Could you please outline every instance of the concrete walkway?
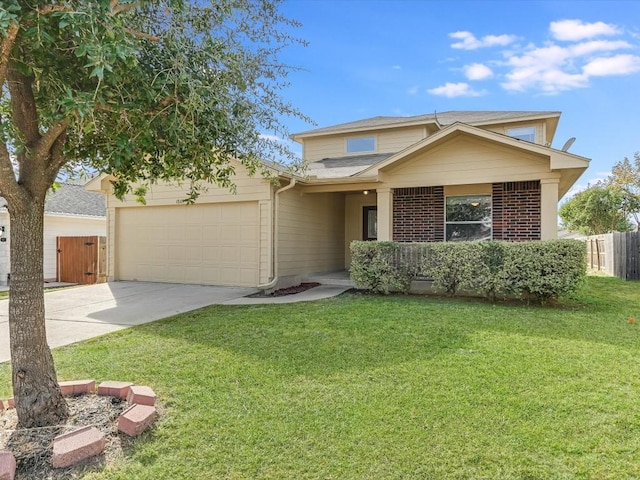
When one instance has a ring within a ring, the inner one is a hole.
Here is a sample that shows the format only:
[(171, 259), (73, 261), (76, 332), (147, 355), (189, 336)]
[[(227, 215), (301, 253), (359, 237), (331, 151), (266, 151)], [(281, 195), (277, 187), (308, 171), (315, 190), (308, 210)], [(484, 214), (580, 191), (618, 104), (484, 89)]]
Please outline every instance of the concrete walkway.
[[(53, 348), (74, 343), (132, 326), (146, 323), (214, 304), (237, 305), (289, 303), (327, 298), (340, 294), (350, 287), (320, 286), (298, 294), (280, 297), (248, 298), (246, 296), (258, 292), (256, 288), (226, 287), (138, 282), (114, 282), (87, 286), (72, 287), (45, 293), (46, 326), (49, 346)], [(0, 363), (10, 359), (8, 316), (8, 299), (0, 300)]]

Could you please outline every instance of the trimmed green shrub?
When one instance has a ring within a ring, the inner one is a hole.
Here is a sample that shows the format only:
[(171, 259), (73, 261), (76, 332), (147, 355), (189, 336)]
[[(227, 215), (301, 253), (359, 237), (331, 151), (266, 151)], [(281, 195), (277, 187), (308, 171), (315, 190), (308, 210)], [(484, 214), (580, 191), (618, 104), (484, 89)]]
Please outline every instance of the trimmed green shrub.
[(584, 243), (576, 240), (551, 240), (549, 241), (510, 243), (504, 244), (504, 264), (500, 276), (500, 283), (506, 292), (518, 296), (525, 294), (534, 297), (542, 302), (574, 292), (583, 281), (586, 275), (586, 247)]
[(410, 287), (411, 280), (415, 275), (415, 269), (411, 268), (409, 263), (401, 258), (399, 244), (392, 242), (358, 241), (353, 241), (350, 246), (352, 258), (350, 272), (351, 277), (357, 287), (371, 290), (377, 293), (388, 294), (393, 291), (407, 293)]
[(414, 277), (418, 275), (433, 280), (433, 288), (453, 296), (462, 292), (476, 294), (492, 299), (509, 296), (534, 298), (541, 302), (574, 292), (580, 285), (586, 274), (586, 249), (584, 243), (576, 240), (554, 240), (548, 241), (514, 242), (460, 242), (409, 244), (389, 242), (351, 242), (352, 257), (351, 274), (356, 286), (387, 294), (392, 291), (407, 292)]
[(422, 276), (432, 279), (434, 289), (442, 290), (453, 297), (460, 290), (475, 290), (480, 283), (480, 279), (487, 275), (483, 264), (478, 257), (479, 252), (478, 243), (470, 242), (430, 243), (425, 251), (420, 271)]

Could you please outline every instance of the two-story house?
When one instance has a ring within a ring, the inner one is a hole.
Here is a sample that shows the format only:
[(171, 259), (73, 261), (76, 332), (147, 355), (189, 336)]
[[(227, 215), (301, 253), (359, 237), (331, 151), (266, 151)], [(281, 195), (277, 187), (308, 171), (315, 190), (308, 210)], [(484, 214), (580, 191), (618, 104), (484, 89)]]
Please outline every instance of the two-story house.
[(122, 202), (113, 197), (108, 177), (95, 179), (90, 187), (108, 194), (109, 243), (109, 274), (111, 280), (136, 280), (184, 283), (280, 287), (293, 284), (306, 274), (349, 269), (349, 245), (353, 240), (442, 241), (493, 239), (511, 241), (550, 239), (557, 237), (557, 203), (587, 168), (589, 159), (551, 147), (560, 112), (500, 111), (479, 112), (461, 111), (406, 117), (377, 117), (298, 133), (291, 137), (302, 145), (306, 173), (299, 176), (279, 171), (280, 184), (277, 188), (261, 177), (251, 177), (238, 165), (236, 177), (237, 194), (212, 186), (192, 206), (180, 205), (186, 191), (174, 185), (155, 185), (147, 197), (147, 206), (141, 206), (132, 198)]

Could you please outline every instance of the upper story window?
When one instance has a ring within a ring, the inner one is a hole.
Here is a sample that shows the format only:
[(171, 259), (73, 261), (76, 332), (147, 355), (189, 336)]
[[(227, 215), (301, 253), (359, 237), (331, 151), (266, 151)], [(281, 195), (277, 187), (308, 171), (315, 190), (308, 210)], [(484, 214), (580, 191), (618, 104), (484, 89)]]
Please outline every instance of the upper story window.
[(347, 153), (371, 152), (375, 151), (375, 139), (372, 135), (371, 137), (357, 137), (347, 138), (346, 143), (346, 149)]
[(536, 127), (523, 127), (521, 128), (512, 128), (507, 130), (507, 135), (514, 138), (530, 142), (535, 143), (536, 137)]

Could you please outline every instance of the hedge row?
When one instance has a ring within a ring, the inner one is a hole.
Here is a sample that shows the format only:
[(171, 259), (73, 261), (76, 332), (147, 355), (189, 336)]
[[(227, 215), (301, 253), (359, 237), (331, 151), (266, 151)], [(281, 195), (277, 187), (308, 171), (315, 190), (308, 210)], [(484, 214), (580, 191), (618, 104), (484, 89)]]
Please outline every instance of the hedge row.
[(462, 291), (490, 298), (513, 296), (520, 297), (535, 297), (541, 302), (569, 294), (576, 290), (586, 275), (586, 251), (584, 243), (576, 240), (552, 240), (525, 242), (454, 242), (411, 244), (355, 241), (351, 244), (352, 259), (350, 273), (357, 287), (387, 294), (393, 291), (408, 293), (412, 279), (416, 277), (423, 277), (433, 280), (433, 288), (454, 296)]

